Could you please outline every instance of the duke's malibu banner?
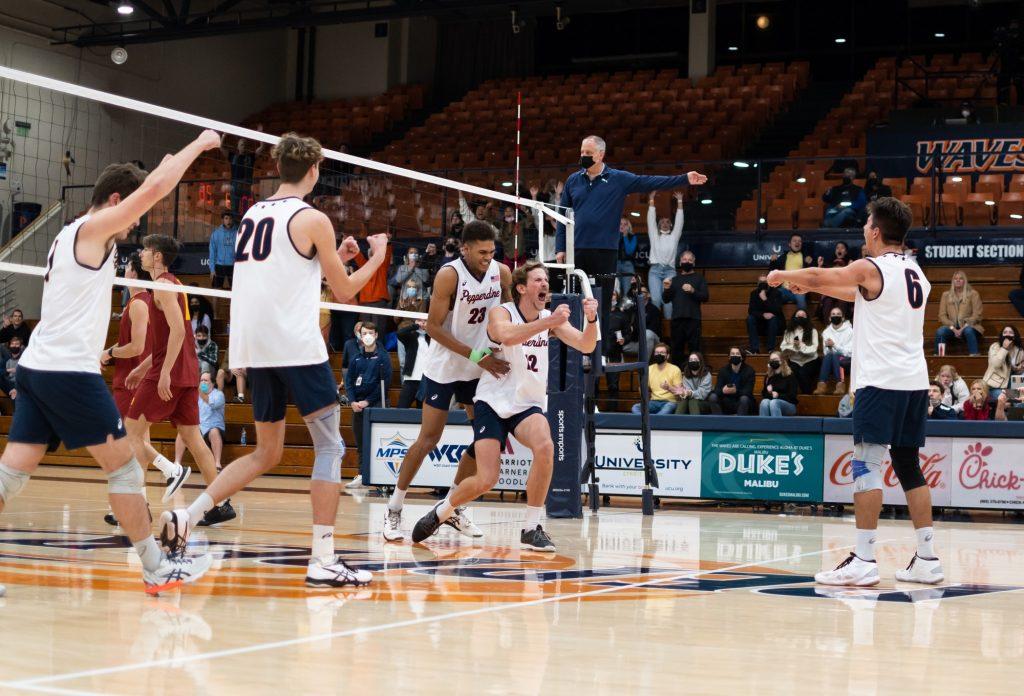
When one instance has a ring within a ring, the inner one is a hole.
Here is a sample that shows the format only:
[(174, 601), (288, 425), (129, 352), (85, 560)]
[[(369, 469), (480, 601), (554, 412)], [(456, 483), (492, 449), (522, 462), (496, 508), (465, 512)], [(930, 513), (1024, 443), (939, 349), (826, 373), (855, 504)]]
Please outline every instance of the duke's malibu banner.
[(728, 432), (705, 432), (703, 436), (702, 457), (701, 498), (730, 498), (803, 502), (821, 502), (823, 480), (823, 437), (819, 434), (776, 433), (752, 434)]
[[(853, 503), (853, 478), (852, 474), (853, 446), (852, 436), (828, 434), (825, 439), (824, 503)], [(950, 506), (952, 462), (951, 454), (952, 438), (929, 437), (925, 447), (920, 450), (919, 457), (923, 475), (931, 489), (933, 504), (937, 506)], [(887, 459), (883, 464), (883, 502), (888, 505), (905, 505), (906, 501), (903, 490), (891, 465), (891, 461)]]
[[(692, 431), (656, 431), (651, 437), (652, 457), (659, 480), (659, 487), (655, 489), (655, 494), (661, 496), (688, 497), (699, 497), (701, 493), (701, 433)], [(600, 430), (596, 437), (596, 464), (600, 493), (635, 495), (640, 494), (644, 481), (641, 439), (637, 432)]]
[(953, 486), (951, 500), (952, 506), (1013, 509), (1024, 509), (1024, 440), (1017, 439), (979, 438), (954, 438), (951, 444)]

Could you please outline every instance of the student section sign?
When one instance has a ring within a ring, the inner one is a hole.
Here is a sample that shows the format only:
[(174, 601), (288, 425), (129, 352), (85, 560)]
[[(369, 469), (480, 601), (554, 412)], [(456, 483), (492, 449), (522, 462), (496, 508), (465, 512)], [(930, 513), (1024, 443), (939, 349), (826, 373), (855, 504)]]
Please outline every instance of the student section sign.
[(705, 432), (703, 436), (702, 459), (701, 497), (799, 502), (817, 502), (821, 500), (823, 485), (823, 439), (821, 435), (805, 433), (773, 433)]

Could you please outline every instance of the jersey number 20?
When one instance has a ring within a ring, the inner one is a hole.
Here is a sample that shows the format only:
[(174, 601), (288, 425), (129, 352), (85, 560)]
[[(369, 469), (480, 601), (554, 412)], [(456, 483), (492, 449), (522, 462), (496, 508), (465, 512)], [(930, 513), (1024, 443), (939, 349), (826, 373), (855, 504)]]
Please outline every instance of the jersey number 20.
[(919, 276), (913, 269), (906, 269), (905, 272), (907, 287), (908, 300), (910, 305), (913, 309), (918, 309), (924, 304), (924, 295)]
[(271, 251), (274, 222), (274, 218), (265, 218), (256, 223), (246, 217), (241, 223), (239, 228), (235, 259), (236, 263), (247, 261), (250, 257), (256, 261), (262, 261), (267, 259)]

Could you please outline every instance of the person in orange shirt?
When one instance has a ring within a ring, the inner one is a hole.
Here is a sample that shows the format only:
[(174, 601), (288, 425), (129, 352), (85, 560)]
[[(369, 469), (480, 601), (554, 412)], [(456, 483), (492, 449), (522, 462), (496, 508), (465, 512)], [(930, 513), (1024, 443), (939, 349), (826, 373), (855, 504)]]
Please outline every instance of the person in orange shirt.
[[(358, 302), (361, 306), (370, 307), (388, 308), (390, 304), (390, 293), (388, 283), (388, 278), (392, 261), (392, 251), (390, 243), (385, 250), (385, 260), (358, 294)], [(362, 314), (359, 320), (365, 322), (371, 321), (383, 325), (383, 318), (378, 315)], [(352, 259), (358, 268), (362, 268), (367, 263), (368, 259), (361, 251)], [(392, 235), (389, 231), (388, 236), (390, 242)]]

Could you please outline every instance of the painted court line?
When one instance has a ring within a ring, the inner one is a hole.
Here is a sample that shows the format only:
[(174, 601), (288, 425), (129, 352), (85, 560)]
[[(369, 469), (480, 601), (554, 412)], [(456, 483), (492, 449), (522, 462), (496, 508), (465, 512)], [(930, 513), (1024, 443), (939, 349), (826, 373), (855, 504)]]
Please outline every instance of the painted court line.
[[(496, 605), (432, 616), (352, 629), (314, 636), (308, 636), (204, 653), (186, 657), (177, 657), (21, 680), (10, 682), (0, 682), (0, 686), (33, 690), (37, 685), (173, 665), (177, 667), (187, 663), (204, 661), (352, 636), (369, 634), (468, 617), (559, 602), (566, 600), (597, 596), (654, 585), (690, 579), (713, 571), (699, 570), (677, 575), (593, 590), (553, 596), (521, 602)], [(848, 545), (715, 569), (714, 572), (728, 572), (755, 566), (762, 566), (851, 549), (856, 545)], [(877, 546), (904, 540), (892, 539), (875, 542)]]

